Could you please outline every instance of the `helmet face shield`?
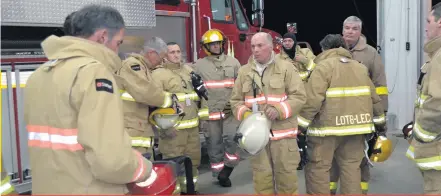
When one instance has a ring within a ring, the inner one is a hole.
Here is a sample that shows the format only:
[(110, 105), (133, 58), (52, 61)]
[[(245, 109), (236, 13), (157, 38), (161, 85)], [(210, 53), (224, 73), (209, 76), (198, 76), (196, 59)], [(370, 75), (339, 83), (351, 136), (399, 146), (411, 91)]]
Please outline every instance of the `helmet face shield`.
[(251, 155), (255, 155), (262, 151), (265, 148), (269, 141), (270, 134), (271, 122), (266, 116), (263, 112), (251, 113), (240, 125), (235, 139), (237, 142), (239, 147), (247, 153)]

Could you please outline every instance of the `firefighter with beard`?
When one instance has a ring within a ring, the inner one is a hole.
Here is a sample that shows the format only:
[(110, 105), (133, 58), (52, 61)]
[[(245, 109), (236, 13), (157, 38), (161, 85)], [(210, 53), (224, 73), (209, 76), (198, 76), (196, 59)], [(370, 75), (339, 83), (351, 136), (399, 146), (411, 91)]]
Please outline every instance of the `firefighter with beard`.
[[(167, 43), (167, 55), (162, 64), (153, 69), (152, 74), (153, 81), (157, 83), (165, 91), (177, 94), (179, 102), (183, 105), (185, 115), (182, 119), (180, 118), (176, 127), (172, 128), (175, 133), (173, 137), (168, 137), (165, 135), (161, 134), (162, 130), (159, 130), (160, 135), (159, 146), (159, 151), (163, 154), (163, 158), (171, 158), (185, 155), (191, 158), (193, 166), (193, 180), (195, 184), (195, 191), (197, 191), (198, 167), (200, 165), (201, 155), (201, 150), (199, 132), (198, 106), (196, 102), (200, 101), (198, 94), (194, 91), (190, 73), (194, 70), (188, 65), (183, 63), (180, 46), (174, 42)], [(186, 181), (185, 176), (179, 176), (179, 180), (181, 185), (181, 192), (185, 194), (186, 192)]]
[(240, 62), (233, 57), (224, 54), (224, 46), (226, 39), (222, 32), (216, 29), (211, 29), (204, 33), (201, 41), (202, 47), (208, 56), (197, 60), (193, 66), (196, 74), (200, 75), (208, 92), (208, 101), (203, 99), (199, 113), (201, 120), (200, 130), (205, 134), (208, 147), (208, 153), (210, 160), (212, 173), (213, 177), (217, 177), (219, 184), (223, 187), (231, 187), (231, 182), (229, 178), (234, 168), (240, 160), (236, 145), (234, 141), (235, 134), (240, 122), (235, 119), (231, 114), (231, 109), (229, 102), (232, 91), (238, 71), (241, 66)]
[[(297, 45), (297, 41), (296, 37), (294, 33), (288, 32), (283, 37), (283, 50), (281, 50), (280, 54), (277, 54), (276, 57), (277, 58), (285, 60), (291, 63), (298, 71), (303, 83), (306, 83), (311, 73), (315, 67), (314, 59), (315, 57), (309, 49), (307, 49), (302, 52), (300, 46)], [(298, 166), (297, 170), (302, 170), (307, 162), (306, 140), (306, 136), (303, 134), (299, 134), (297, 137), (297, 141), (301, 158), (301, 160)], [(304, 55), (304, 53), (308, 54), (309, 56)]]

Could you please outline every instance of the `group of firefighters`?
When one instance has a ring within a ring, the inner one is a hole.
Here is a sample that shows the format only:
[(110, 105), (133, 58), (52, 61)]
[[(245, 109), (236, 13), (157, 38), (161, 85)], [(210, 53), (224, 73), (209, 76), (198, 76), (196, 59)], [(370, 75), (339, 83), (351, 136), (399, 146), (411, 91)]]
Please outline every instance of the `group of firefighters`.
[[(154, 158), (155, 134), (159, 136), (159, 149), (165, 159), (187, 155), (193, 162), (193, 181), (197, 192), (198, 171), (201, 155), (199, 132), (203, 132), (206, 138), (212, 174), (222, 187), (232, 187), (230, 175), (241, 159), (239, 146), (255, 152), (250, 158), (252, 164), (254, 188), (257, 194), (298, 194), (296, 169), (305, 165), (306, 193), (311, 194), (335, 194), (340, 179), (340, 194), (367, 194), (371, 161), (384, 161), (390, 155), (391, 143), (386, 137), (387, 88), (384, 67), (377, 51), (366, 43), (366, 39), (361, 33), (362, 21), (353, 15), (343, 22), (343, 35), (329, 34), (320, 43), (323, 52), (316, 56), (308, 49), (298, 47), (295, 33), (289, 32), (283, 36), (283, 46), (280, 54), (274, 54), (272, 37), (268, 33), (258, 32), (251, 39), (252, 55), (246, 65), (241, 65), (237, 59), (224, 53), (225, 36), (220, 30), (210, 29), (202, 35), (201, 46), (208, 55), (192, 64), (183, 63), (180, 46), (173, 42), (166, 43), (156, 36), (144, 42), (141, 38), (125, 38), (125, 25), (122, 15), (114, 8), (97, 5), (88, 5), (66, 17), (64, 37), (51, 36), (42, 42), (42, 47), (49, 60), (35, 71), (26, 82), (25, 119), (29, 136), (28, 142), (33, 181), (32, 194), (125, 194), (129, 192), (127, 184), (135, 183), (139, 186), (145, 186), (159, 177), (152, 168)], [(428, 42), (424, 49), (433, 60), (423, 66), (419, 84), (417, 109), (414, 123), (402, 130), (412, 143), (407, 154), (417, 163), (423, 173), (425, 193), (441, 193), (441, 167), (437, 161), (441, 155), (440, 133), (441, 129), (441, 91), (438, 77), (441, 72), (438, 64), (441, 32), (440, 17), (441, 9), (438, 5), (428, 17)], [(238, 146), (237, 133), (245, 129), (239, 125), (255, 114), (260, 114), (270, 122), (268, 126), (254, 127), (251, 133), (242, 132), (242, 137), (257, 138), (270, 135), (268, 141), (243, 138)], [(14, 192), (6, 173), (3, 169), (1, 191), (5, 194)], [(186, 178), (180, 175), (176, 193), (186, 194)]]

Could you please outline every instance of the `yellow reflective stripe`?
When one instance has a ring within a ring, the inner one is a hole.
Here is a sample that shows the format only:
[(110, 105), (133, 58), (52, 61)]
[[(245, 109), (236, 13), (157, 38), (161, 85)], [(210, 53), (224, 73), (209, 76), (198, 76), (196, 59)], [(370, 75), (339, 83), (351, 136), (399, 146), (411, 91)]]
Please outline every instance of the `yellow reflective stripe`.
[(165, 92), (165, 95), (163, 105), (160, 107), (165, 108), (167, 108), (171, 106), (172, 104), (172, 98), (171, 96), (172, 94), (168, 92)]
[(135, 100), (129, 93), (124, 90), (120, 90), (121, 95), (121, 99), (123, 100), (130, 101), (135, 101)]
[(417, 99), (415, 102), (416, 107), (421, 108), (423, 105), (425, 101), (428, 97), (429, 96), (421, 94)]
[(383, 114), (379, 116), (375, 116), (373, 119), (374, 124), (382, 124), (386, 122), (386, 118), (384, 114)]
[(0, 190), (0, 194), (2, 195), (6, 195), (14, 191), (15, 190), (13, 186), (11, 185), (10, 180), (10, 176), (7, 176), (6, 178), (1, 181)]
[(307, 127), (308, 127), (311, 121), (308, 120), (300, 116), (298, 116), (298, 119), (297, 117), (299, 125), (306, 128)]
[(302, 80), (304, 80), (309, 76), (309, 72), (307, 71), (303, 71), (305, 72), (299, 72), (299, 74)]
[(209, 116), (209, 109), (207, 108), (201, 108), (203, 109), (199, 109), (198, 114), (199, 118), (208, 118)]
[(441, 156), (434, 156), (432, 157), (415, 159), (414, 152), (414, 148), (413, 146), (409, 146), (407, 153), (406, 151), (406, 156), (415, 161), (418, 167), (422, 170), (441, 170)]
[(307, 69), (308, 71), (312, 71), (316, 66), (316, 65), (312, 59), (311, 59), (308, 64)]
[(194, 101), (198, 101), (200, 100), (199, 97), (196, 92), (193, 91), (192, 93), (176, 93), (177, 96), (179, 101), (182, 102), (186, 101), (186, 99), (189, 99)]
[(406, 157), (407, 157), (412, 160), (414, 160), (414, 147), (413, 146), (409, 146), (408, 150), (406, 152)]
[(191, 119), (187, 120), (183, 120), (178, 122), (178, 126), (175, 128), (179, 130), (182, 129), (187, 129), (197, 127), (199, 126), (199, 117), (198, 117)]
[(333, 88), (329, 88), (326, 93), (326, 96), (329, 97), (345, 97), (360, 96), (371, 95), (370, 88), (369, 86), (361, 86), (357, 87), (351, 87)]
[(384, 86), (379, 86), (381, 87), (376, 87), (376, 93), (379, 95), (388, 95), (388, 88)]
[(364, 192), (365, 191), (369, 189), (369, 185), (368, 182), (361, 182), (361, 188)]
[(330, 190), (336, 190), (337, 188), (337, 183), (335, 182), (330, 182)]
[(181, 192), (180, 183), (176, 183), (175, 189), (174, 190), (172, 194), (173, 195), (180, 195)]
[(145, 147), (147, 148), (152, 147), (152, 141), (150, 137), (131, 137), (131, 143), (133, 147)]
[(434, 140), (437, 136), (437, 134), (429, 132), (423, 129), (422, 128), (417, 121), (415, 124), (413, 128), (413, 130), (418, 138), (425, 142), (430, 142)]
[(312, 127), (309, 128), (307, 134), (309, 136), (322, 136), (320, 137), (327, 136), (345, 136), (349, 135), (366, 134), (371, 133), (375, 131), (374, 125), (372, 124), (364, 124), (362, 125), (341, 126), (337, 127), (322, 127), (318, 128)]

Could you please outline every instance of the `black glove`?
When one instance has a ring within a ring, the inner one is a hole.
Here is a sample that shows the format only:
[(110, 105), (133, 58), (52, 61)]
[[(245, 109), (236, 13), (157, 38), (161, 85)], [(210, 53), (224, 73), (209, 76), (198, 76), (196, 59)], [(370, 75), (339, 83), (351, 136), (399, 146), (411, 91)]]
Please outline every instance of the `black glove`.
[(381, 124), (383, 125), (375, 125), (375, 129), (378, 134), (381, 135), (385, 135), (386, 131), (387, 131), (386, 124)]
[(202, 80), (201, 76), (200, 76), (192, 71), (190, 74), (191, 76), (192, 84), (194, 88), (194, 89), (200, 98), (202, 98), (202, 97), (206, 100), (208, 100), (208, 93), (206, 89)]
[(300, 126), (298, 126), (298, 128), (301, 134), (306, 135), (307, 133), (307, 128)]
[(413, 130), (413, 126), (414, 122), (412, 122), (414, 121), (410, 122), (407, 124), (403, 126), (402, 130), (404, 137), (404, 139), (407, 139), (410, 135), (409, 133)]
[(176, 94), (172, 94), (172, 106), (171, 106), (176, 112), (176, 114), (178, 114), (182, 116), (183, 114), (184, 116), (184, 112), (183, 108), (179, 105), (179, 100)]

